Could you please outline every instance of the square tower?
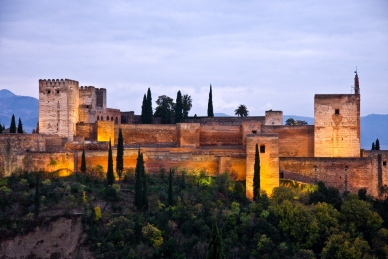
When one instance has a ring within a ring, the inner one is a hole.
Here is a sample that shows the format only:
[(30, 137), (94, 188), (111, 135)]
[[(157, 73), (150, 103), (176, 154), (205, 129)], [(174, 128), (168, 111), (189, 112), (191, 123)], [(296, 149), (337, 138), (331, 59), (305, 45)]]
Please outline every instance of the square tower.
[(342, 94), (322, 95), (315, 95), (314, 106), (314, 157), (360, 157), (360, 94)]
[(50, 80), (39, 80), (39, 134), (56, 134), (62, 137), (65, 137), (71, 141), (76, 133), (76, 124), (79, 118), (79, 85), (78, 81), (71, 80), (67, 79), (63, 80), (56, 79)]

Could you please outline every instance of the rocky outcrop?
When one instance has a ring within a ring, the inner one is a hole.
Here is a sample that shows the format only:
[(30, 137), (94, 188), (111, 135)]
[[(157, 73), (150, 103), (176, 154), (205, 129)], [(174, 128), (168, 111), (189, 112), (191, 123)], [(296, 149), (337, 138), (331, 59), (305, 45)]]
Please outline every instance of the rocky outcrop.
[(57, 258), (95, 258), (86, 248), (81, 246), (86, 236), (83, 232), (81, 221), (81, 217), (66, 218), (62, 217), (44, 226), (39, 226), (31, 233), (21, 236), (17, 236), (11, 239), (7, 240), (1, 242), (0, 251), (0, 258), (5, 259), (40, 258), (48, 258), (52, 259)]

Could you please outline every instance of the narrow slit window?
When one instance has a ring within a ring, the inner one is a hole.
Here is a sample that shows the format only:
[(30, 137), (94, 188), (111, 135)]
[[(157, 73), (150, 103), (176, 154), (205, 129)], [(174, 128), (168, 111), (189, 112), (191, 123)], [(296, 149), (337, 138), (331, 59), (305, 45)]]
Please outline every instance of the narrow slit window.
[(341, 114), (340, 113), (339, 109), (335, 109), (335, 114), (337, 115)]
[(265, 145), (261, 145), (260, 148), (260, 153), (265, 153)]

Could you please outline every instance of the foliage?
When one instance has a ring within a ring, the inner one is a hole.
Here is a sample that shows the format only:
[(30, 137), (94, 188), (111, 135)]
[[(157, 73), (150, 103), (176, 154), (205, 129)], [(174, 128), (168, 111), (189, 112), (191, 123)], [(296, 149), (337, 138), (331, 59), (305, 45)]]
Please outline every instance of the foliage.
[(380, 150), (380, 146), (379, 139), (376, 139), (375, 146), (375, 150)]
[(107, 179), (107, 185), (110, 186), (114, 183), (115, 179), (113, 168), (113, 163), (112, 152), (111, 143), (109, 142), (108, 158), (108, 162)]
[(190, 96), (186, 94), (184, 95), (183, 96), (182, 106), (183, 112), (183, 117), (186, 118), (187, 118), (190, 110), (191, 110), (192, 106), (192, 100), (191, 96)]
[(170, 169), (168, 181), (169, 185), (168, 186), (168, 204), (169, 206), (173, 206), (173, 174), (171, 169)]
[(215, 223), (213, 226), (211, 240), (210, 238), (209, 247), (206, 255), (206, 259), (224, 259), (226, 258), (223, 250), (223, 243), (220, 231), (217, 225)]
[(154, 117), (161, 117), (161, 123), (163, 124), (167, 124), (171, 123), (171, 117), (172, 119), (175, 115), (175, 104), (173, 101), (173, 99), (165, 95), (161, 95), (163, 96), (159, 96), (156, 102), (157, 106), (155, 110)]
[(239, 116), (240, 117), (247, 117), (249, 114), (249, 112), (246, 106), (247, 105), (242, 104), (241, 103), (235, 111), (235, 115)]
[(181, 120), (183, 116), (183, 107), (182, 96), (180, 91), (178, 91), (177, 94), (175, 109), (175, 123), (179, 123)]
[[(0, 179), (0, 236), (6, 238), (31, 232), (38, 226), (48, 224), (46, 220), (53, 220), (53, 215), (78, 217), (78, 212), (83, 212), (82, 219), (84, 230), (87, 235), (86, 243), (97, 258), (205, 258), (208, 251), (218, 251), (209, 244), (223, 243), (223, 254), (228, 258), (388, 258), (388, 200), (373, 199), (366, 195), (348, 194), (345, 198), (340, 195), (338, 190), (319, 183), (315, 190), (300, 184), (292, 183), (275, 188), (271, 197), (261, 192), (259, 201), (251, 202), (245, 198), (244, 182), (235, 181), (229, 173), (223, 173), (216, 177), (208, 177), (205, 172), (199, 173), (176, 169), (171, 178), (156, 174), (143, 175), (142, 163), (139, 163), (140, 177), (147, 177), (148, 210), (136, 209), (133, 202), (136, 194), (135, 169), (125, 169), (127, 181), (116, 182), (108, 191), (109, 202), (105, 201), (105, 192), (106, 180), (88, 169), (86, 173), (75, 173), (68, 177), (58, 178), (48, 173), (27, 172)], [(175, 201), (170, 207), (168, 192), (170, 180)], [(34, 217), (35, 197), (39, 197), (40, 206), (38, 217)], [(142, 178), (139, 185), (144, 188), (144, 182)], [(215, 223), (218, 228), (218, 235), (214, 228)], [(139, 150), (139, 160), (143, 159)], [(41, 180), (36, 180), (37, 174)]]
[(23, 125), (21, 119), (19, 118), (17, 129), (17, 133), (22, 134), (23, 132)]
[(147, 124), (147, 113), (148, 113), (147, 109), (148, 109), (147, 105), (146, 94), (144, 94), (143, 99), (141, 110), (141, 120), (143, 124)]
[(147, 91), (146, 104), (146, 108), (147, 106), (146, 113), (146, 123), (148, 124), (152, 124), (153, 113), (152, 104), (152, 97), (150, 88), (149, 87)]
[(260, 197), (260, 158), (258, 149), (258, 145), (256, 142), (255, 151), (255, 158), (254, 167), (253, 186), (253, 198), (256, 202)]
[(120, 180), (121, 180), (123, 171), (124, 169), (124, 159), (123, 161), (124, 153), (124, 142), (122, 133), (122, 129), (120, 127), (119, 131), (117, 148), (116, 165), (116, 171), (118, 175)]
[(293, 118), (289, 118), (288, 120), (287, 118), (285, 125), (293, 125), (291, 126), (298, 125), (308, 125), (308, 123), (306, 121), (302, 120), (294, 120)]
[(209, 97), (208, 102), (207, 116), (210, 117), (214, 117), (213, 107), (212, 96), (212, 86), (210, 85)]
[(9, 132), (12, 133), (16, 133), (16, 126), (15, 117), (13, 113), (11, 120), (11, 122)]
[(81, 168), (80, 168), (82, 173), (86, 173), (87, 168), (86, 167), (86, 160), (85, 153), (85, 149), (83, 149), (81, 163)]

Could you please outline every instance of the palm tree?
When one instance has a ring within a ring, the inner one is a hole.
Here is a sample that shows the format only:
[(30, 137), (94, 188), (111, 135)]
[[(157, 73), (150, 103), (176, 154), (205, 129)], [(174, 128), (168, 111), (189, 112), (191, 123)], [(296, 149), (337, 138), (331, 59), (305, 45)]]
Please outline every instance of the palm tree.
[(192, 101), (191, 96), (187, 95), (186, 93), (183, 97), (182, 105), (183, 111), (183, 117), (186, 118), (188, 117), (188, 114), (192, 107)]
[(249, 111), (248, 111), (246, 106), (244, 104), (240, 104), (242, 105), (239, 105), (237, 109), (235, 111), (235, 115), (238, 115), (240, 117), (247, 117), (249, 115)]

